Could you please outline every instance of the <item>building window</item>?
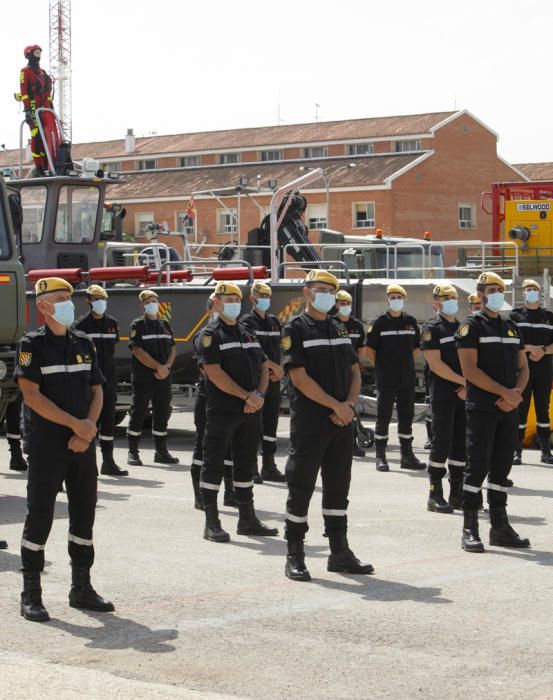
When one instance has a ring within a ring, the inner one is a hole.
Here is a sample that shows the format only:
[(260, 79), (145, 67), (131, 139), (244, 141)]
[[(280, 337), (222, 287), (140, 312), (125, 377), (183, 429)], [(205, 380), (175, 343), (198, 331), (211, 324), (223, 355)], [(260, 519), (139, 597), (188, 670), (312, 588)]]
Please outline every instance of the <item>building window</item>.
[(194, 221), (188, 213), (187, 210), (183, 210), (175, 212), (176, 231), (181, 233), (192, 234), (194, 233)]
[(219, 164), (235, 164), (240, 163), (240, 153), (226, 153), (219, 155)]
[(421, 150), (421, 140), (404, 140), (395, 142), (395, 151), (399, 153), (406, 152), (415, 152)]
[(353, 228), (375, 228), (375, 202), (358, 202), (353, 204)]
[(185, 156), (180, 158), (180, 167), (184, 168), (188, 168), (197, 167), (200, 165), (200, 157), (196, 155), (194, 156)]
[(282, 160), (282, 155), (283, 155), (281, 150), (264, 150), (266, 151), (261, 151), (260, 158), (261, 161), (278, 161)]
[(349, 155), (359, 155), (374, 154), (374, 144), (370, 143), (364, 144), (349, 144)]
[(157, 168), (157, 161), (154, 159), (147, 159), (145, 160), (139, 160), (138, 163), (138, 169), (141, 170), (152, 170)]
[(236, 232), (236, 209), (229, 210), (225, 209), (217, 209), (217, 234), (231, 234)]
[(150, 212), (145, 213), (137, 213), (135, 216), (135, 227), (136, 235), (142, 236), (146, 236), (148, 233), (148, 225), (154, 223), (154, 214)]
[(328, 156), (328, 147), (309, 147), (304, 149), (304, 158), (324, 158)]
[(121, 170), (121, 162), (117, 161), (115, 162), (107, 162), (102, 164), (101, 168), (105, 174), (112, 173), (119, 173)]
[(459, 229), (472, 229), (476, 228), (476, 209), (475, 205), (465, 204), (460, 204), (458, 208)]
[(327, 208), (326, 204), (313, 204), (307, 206), (307, 214), (306, 216), (308, 229), (311, 230), (323, 229), (327, 227)]

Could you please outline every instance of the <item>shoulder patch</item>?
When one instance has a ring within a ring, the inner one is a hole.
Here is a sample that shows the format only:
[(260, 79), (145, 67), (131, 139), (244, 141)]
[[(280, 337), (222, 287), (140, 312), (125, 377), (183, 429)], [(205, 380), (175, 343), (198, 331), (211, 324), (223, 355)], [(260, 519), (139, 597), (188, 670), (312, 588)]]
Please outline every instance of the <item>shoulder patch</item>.
[(367, 333), (371, 333), (373, 329), (373, 325), (375, 324), (370, 323), (369, 325), (368, 323), (367, 329)]
[(469, 325), (467, 324), (462, 324), (461, 326), (460, 324), (459, 330), (458, 332), (461, 337), (465, 337), (469, 332)]
[(202, 337), (201, 342), (202, 347), (207, 349), (208, 348), (212, 345), (212, 336), (207, 334)]
[(292, 345), (292, 340), (291, 336), (284, 336), (281, 342), (281, 346), (284, 351), (289, 351)]
[(131, 339), (135, 337), (136, 335), (136, 329), (135, 327), (131, 327), (129, 334), (129, 336)]
[(19, 365), (23, 367), (27, 367), (30, 366), (32, 359), (32, 353), (28, 352), (20, 352), (19, 357)]
[(432, 338), (432, 334), (430, 330), (427, 330), (423, 332), (422, 336), (422, 340), (426, 342), (430, 341)]

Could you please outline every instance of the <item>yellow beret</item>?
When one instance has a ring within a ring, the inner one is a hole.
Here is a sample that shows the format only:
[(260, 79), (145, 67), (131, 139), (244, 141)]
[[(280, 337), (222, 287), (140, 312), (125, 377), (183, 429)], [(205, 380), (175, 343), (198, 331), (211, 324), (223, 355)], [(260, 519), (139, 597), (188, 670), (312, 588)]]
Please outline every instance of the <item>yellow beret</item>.
[(57, 291), (69, 291), (70, 295), (74, 292), (72, 285), (64, 279), (56, 277), (51, 277), (47, 278), (42, 278), (37, 281), (35, 285), (35, 291), (37, 299), (40, 296)]
[(146, 299), (151, 298), (158, 298), (158, 294), (154, 291), (150, 289), (145, 289), (140, 292), (139, 297), (140, 302), (144, 302)]
[(433, 290), (433, 295), (438, 297), (447, 296), (452, 296), (456, 299), (458, 299), (458, 293), (455, 287), (449, 284), (441, 284), (436, 285)]
[(92, 296), (100, 297), (107, 300), (108, 296), (107, 291), (99, 285), (93, 284), (88, 287), (86, 291), (87, 295)]
[(352, 296), (345, 290), (339, 290), (336, 295), (336, 301), (345, 301), (352, 302)]
[(270, 296), (272, 295), (272, 291), (269, 285), (261, 281), (256, 281), (252, 286), (251, 291), (256, 293), (269, 295)]
[(471, 304), (480, 304), (483, 302), (477, 294), (470, 294), (468, 298), (468, 303)]
[(537, 282), (535, 280), (529, 279), (525, 279), (523, 282), (522, 286), (523, 288), (530, 287), (534, 287), (539, 290), (541, 290), (541, 285)]
[(503, 279), (496, 273), (492, 272), (485, 272), (479, 275), (477, 280), (477, 284), (482, 285), (496, 285), (500, 286), (504, 291), (505, 287), (505, 283)]
[(407, 294), (405, 290), (401, 285), (397, 284), (391, 284), (387, 286), (386, 290), (386, 294), (398, 293), (407, 298)]
[(216, 296), (223, 295), (237, 295), (242, 299), (242, 292), (239, 286), (236, 285), (236, 284), (224, 281), (219, 281), (216, 286), (214, 293)]
[(325, 270), (319, 269), (314, 269), (309, 272), (305, 280), (306, 284), (317, 282), (328, 284), (333, 286), (336, 292), (339, 288), (339, 284), (337, 279), (334, 275), (329, 272)]

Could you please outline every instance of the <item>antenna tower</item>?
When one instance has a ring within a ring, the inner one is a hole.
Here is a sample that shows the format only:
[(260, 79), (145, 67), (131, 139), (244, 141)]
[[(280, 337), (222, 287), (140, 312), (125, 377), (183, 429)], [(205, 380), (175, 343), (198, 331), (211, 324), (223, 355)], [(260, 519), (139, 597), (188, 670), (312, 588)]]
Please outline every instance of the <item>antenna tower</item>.
[(49, 48), (50, 70), (55, 80), (55, 107), (62, 125), (65, 139), (72, 141), (72, 106), (71, 83), (72, 72), (71, 61), (71, 0), (49, 0)]

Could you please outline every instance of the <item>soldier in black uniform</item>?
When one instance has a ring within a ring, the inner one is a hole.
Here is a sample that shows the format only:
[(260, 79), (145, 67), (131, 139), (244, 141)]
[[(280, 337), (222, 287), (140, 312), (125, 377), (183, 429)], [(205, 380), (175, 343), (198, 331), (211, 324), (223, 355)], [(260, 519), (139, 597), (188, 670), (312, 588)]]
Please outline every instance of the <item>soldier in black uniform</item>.
[[(437, 315), (422, 328), (420, 346), (429, 368), (428, 379), (432, 420), (432, 441), (428, 464), (428, 470), (430, 481), (430, 491), (427, 504), (428, 511), (443, 513), (450, 513), (461, 507), (464, 469), (466, 465), (466, 449), (465, 445), (466, 427), (465, 412), (466, 382), (462, 374), (454, 336), (460, 324), (456, 318), (458, 310), (458, 292), (452, 285), (442, 284), (435, 287), (433, 291), (433, 307)], [(442, 481), (446, 473), (446, 460), (448, 464), (450, 486), (449, 503), (444, 499)]]
[(463, 550), (470, 552), (483, 552), (484, 548), (479, 536), (478, 517), (481, 490), (484, 479), (488, 477), (488, 499), (491, 525), (490, 545), (513, 547), (529, 547), (529, 539), (521, 539), (509, 524), (506, 511), (508, 486), (507, 479), (511, 468), (518, 426), (518, 410), (528, 378), (528, 366), (519, 329), (513, 321), (502, 319), (499, 313), (504, 303), (505, 284), (500, 276), (492, 272), (480, 274), (477, 283), (477, 291), (483, 302), (483, 310), (463, 322), (455, 334), (462, 371), (467, 383), (466, 413), (467, 423), (467, 462), (463, 491), (464, 525), (462, 539)]
[(155, 446), (154, 462), (162, 464), (176, 464), (180, 461), (167, 451), (167, 426), (170, 413), (171, 399), (171, 369), (176, 357), (175, 342), (172, 329), (168, 322), (158, 317), (159, 306), (157, 293), (149, 289), (145, 289), (138, 295), (144, 314), (132, 321), (129, 336), (129, 344), (132, 354), (132, 402), (127, 433), (129, 447), (128, 464), (132, 466), (142, 466), (138, 446), (147, 409), (151, 401), (153, 415), (152, 430)]
[(241, 309), (242, 292), (237, 285), (220, 281), (215, 288), (214, 311), (220, 315), (202, 331), (198, 344), (198, 361), (206, 376), (207, 405), (203, 463), (200, 476), (200, 487), (206, 518), (203, 538), (217, 542), (228, 542), (231, 536), (221, 528), (217, 504), (217, 495), (224, 472), (224, 459), (230, 444), (233, 458), (233, 484), (239, 511), (237, 534), (271, 536), (278, 535), (278, 530), (264, 525), (256, 516), (253, 501), (253, 477), (261, 432), (261, 413), (268, 382), (268, 368), (266, 358), (256, 337), (237, 322)]
[(312, 270), (307, 276), (303, 292), (306, 303), (305, 311), (286, 325), (283, 334), (284, 367), (290, 378), (290, 399), (291, 431), (289, 456), (286, 466), (288, 493), (285, 520), (286, 524), (287, 554), (285, 573), (291, 580), (306, 581), (311, 578), (305, 565), (304, 538), (308, 528), (308, 509), (320, 468), (322, 474), (323, 494), (322, 502), (325, 533), (329, 538), (330, 550), (327, 567), (328, 571), (364, 574), (371, 574), (374, 570), (371, 565), (361, 563), (350, 550), (347, 537), (347, 512), (352, 463), (354, 406), (361, 386), (360, 368), (346, 328), (329, 314), (335, 303), (338, 281), (332, 274), (324, 270)]
[(270, 307), (272, 291), (269, 285), (260, 281), (253, 283), (250, 299), (253, 307), (251, 312), (241, 317), (239, 323), (256, 336), (267, 359), (267, 364), (269, 372), (269, 381), (262, 410), (262, 467), (260, 477), (254, 480), (258, 483), (264, 481), (281, 482), (285, 481), (285, 477), (278, 469), (275, 462), (275, 456), (277, 444), (277, 432), (280, 408), (280, 383), (284, 374), (281, 364), (281, 353), (280, 346), (282, 325), (276, 316), (267, 312)]
[(519, 434), (513, 464), (522, 464), (522, 443), (526, 429), (528, 412), (532, 395), (536, 414), (537, 439), (541, 452), (541, 463), (546, 464), (553, 464), (550, 442), (551, 435), (549, 411), (549, 407), (553, 375), (552, 359), (553, 349), (553, 312), (540, 307), (540, 297), (541, 287), (539, 283), (529, 278), (522, 283), (525, 300), (524, 306), (514, 309), (509, 316), (517, 325), (522, 335), (529, 368), (529, 380), (523, 394), (523, 400), (519, 408)]
[[(194, 406), (194, 422), (196, 430), (196, 436), (194, 449), (192, 457), (191, 476), (194, 491), (195, 509), (204, 510), (200, 489), (200, 474), (203, 463), (203, 444), (206, 420), (206, 377), (200, 366), (200, 379), (197, 385), (197, 391)], [(237, 507), (232, 481), (232, 456), (229, 448), (224, 463), (225, 467), (224, 480), (224, 506)], [(218, 319), (218, 313), (213, 310), (215, 297), (213, 293), (208, 299), (206, 307), (209, 318), (208, 323)], [(198, 360), (198, 343), (201, 333), (200, 331), (193, 339), (195, 359)]]
[(27, 471), (27, 464), (24, 458), (21, 448), (21, 418), (22, 396), (18, 395), (16, 399), (8, 404), (5, 418), (6, 436), (10, 451), (10, 458), (9, 469), (16, 471)]
[(98, 425), (99, 429), (99, 439), (102, 456), (101, 474), (106, 475), (124, 476), (128, 475), (128, 471), (120, 468), (115, 462), (113, 457), (114, 439), (115, 409), (117, 398), (117, 380), (114, 356), (119, 337), (118, 323), (115, 318), (106, 313), (108, 295), (105, 289), (98, 285), (93, 284), (87, 289), (86, 297), (89, 308), (89, 313), (79, 318), (75, 324), (75, 328), (86, 333), (93, 341), (96, 348), (99, 367), (105, 379), (103, 390), (103, 403)]
[(475, 293), (468, 296), (468, 305), (469, 311), (471, 315), (475, 315), (477, 313), (482, 310), (482, 299)]
[(375, 427), (376, 471), (390, 471), (386, 458), (386, 447), (388, 440), (388, 429), (395, 403), (398, 416), (398, 436), (400, 440), (401, 452), (400, 467), (404, 469), (421, 470), (427, 466), (414, 455), (412, 448), (412, 423), (414, 412), (416, 377), (414, 359), (419, 348), (420, 334), (416, 319), (403, 311), (404, 305), (407, 295), (403, 287), (397, 284), (389, 284), (386, 290), (386, 297), (389, 308), (386, 312), (377, 317), (369, 327), (367, 337), (368, 358), (376, 368), (377, 416)]
[(15, 376), (22, 392), (25, 405), (25, 438), (29, 461), (27, 496), (28, 511), (24, 527), (21, 548), (24, 588), (21, 598), (21, 614), (31, 621), (46, 621), (50, 618), (42, 603), (40, 575), (44, 567), (44, 551), (53, 520), (56, 495), (63, 481), (66, 485), (69, 510), (69, 541), (68, 548), (72, 569), (72, 585), (69, 595), (69, 604), (74, 607), (100, 611), (112, 611), (115, 607), (95, 592), (90, 583), (90, 569), (95, 559), (92, 534), (97, 496), (97, 473), (94, 440), (97, 431), (96, 424), (101, 410), (103, 377), (97, 363), (95, 348), (91, 340), (82, 332), (69, 330), (74, 320), (71, 285), (61, 278), (43, 278), (36, 283), (37, 310), (46, 320), (45, 325), (26, 334), (20, 341)]
[[(363, 323), (352, 315), (352, 296), (345, 290), (339, 290), (336, 295), (336, 317), (346, 328), (354, 349), (360, 360), (364, 353), (364, 349), (366, 338), (365, 329)], [(360, 448), (357, 443), (357, 435), (358, 433), (357, 420), (354, 416), (353, 425), (354, 439), (353, 456), (358, 457), (365, 457), (365, 451)]]

